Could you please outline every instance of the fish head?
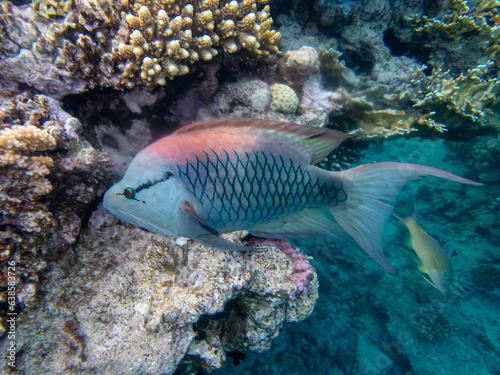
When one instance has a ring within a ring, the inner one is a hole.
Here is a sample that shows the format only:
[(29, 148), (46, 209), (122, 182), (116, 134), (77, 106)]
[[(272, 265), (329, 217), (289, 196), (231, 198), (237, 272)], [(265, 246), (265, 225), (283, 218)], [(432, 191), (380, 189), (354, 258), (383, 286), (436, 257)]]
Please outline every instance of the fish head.
[(121, 220), (154, 232), (169, 236), (179, 236), (177, 215), (179, 211), (179, 206), (183, 191), (174, 175), (172, 168), (164, 162), (160, 156), (145, 149), (133, 159), (121, 181), (112, 186), (105, 194), (103, 200), (103, 205), (112, 215)]
[(433, 269), (428, 274), (432, 282), (431, 284), (435, 287), (441, 292), (444, 293), (448, 290), (451, 279), (452, 281), (451, 272), (443, 270)]

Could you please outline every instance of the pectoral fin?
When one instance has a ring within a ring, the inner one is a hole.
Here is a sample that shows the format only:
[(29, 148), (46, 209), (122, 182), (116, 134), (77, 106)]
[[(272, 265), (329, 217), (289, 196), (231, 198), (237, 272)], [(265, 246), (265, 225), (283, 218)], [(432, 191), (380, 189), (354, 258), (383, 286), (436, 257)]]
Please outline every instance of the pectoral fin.
[(244, 246), (219, 237), (219, 233), (213, 228), (206, 223), (203, 219), (201, 219), (192, 206), (185, 200), (181, 205), (182, 210), (190, 219), (196, 223), (201, 227), (211, 233), (199, 236), (192, 239), (202, 244), (212, 247), (224, 250), (239, 251), (244, 251), (253, 250), (257, 248), (246, 247)]
[(427, 274), (427, 271), (424, 265), (418, 256), (414, 255), (414, 259), (417, 265), (418, 270), (422, 273), (425, 274)]
[(195, 222), (204, 229), (210, 232), (215, 236), (218, 236), (219, 234), (216, 230), (208, 225), (205, 221), (200, 218), (192, 206), (186, 201), (184, 201), (181, 205), (181, 209), (189, 218)]
[(410, 250), (414, 250), (413, 243), (410, 235), (408, 235), (404, 243), (404, 246), (410, 249)]

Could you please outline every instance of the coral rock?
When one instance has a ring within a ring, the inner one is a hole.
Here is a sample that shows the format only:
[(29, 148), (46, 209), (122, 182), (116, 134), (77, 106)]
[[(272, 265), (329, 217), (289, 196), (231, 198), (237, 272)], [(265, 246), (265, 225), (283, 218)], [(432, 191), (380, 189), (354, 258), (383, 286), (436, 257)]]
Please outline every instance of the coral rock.
[[(58, 369), (76, 366), (82, 371), (90, 370), (112, 374), (128, 373), (173, 374), (182, 359), (197, 357), (205, 368), (213, 370), (221, 367), (227, 351), (234, 350), (266, 351), (287, 322), (303, 319), (311, 312), (317, 297), (317, 280), (314, 271), (306, 294), (297, 291), (296, 284), (290, 280), (294, 262), (290, 256), (272, 246), (249, 252), (233, 252), (213, 249), (186, 239), (177, 240), (146, 232), (136, 227), (120, 223), (101, 207), (93, 215), (84, 236), (75, 253), (68, 252), (47, 275), (48, 282), (42, 305), (35, 312), (37, 322), (44, 321), (44, 335), (33, 335), (39, 324), (20, 324), (16, 333), (20, 341), (27, 340), (30, 350), (23, 351), (18, 363), (23, 372), (52, 373)], [(238, 241), (244, 233), (223, 235), (233, 241)], [(29, 302), (29, 289), (26, 287), (25, 300)], [(0, 363), (0, 371), (4, 371), (6, 363)], [(43, 354), (50, 350), (49, 361)]]

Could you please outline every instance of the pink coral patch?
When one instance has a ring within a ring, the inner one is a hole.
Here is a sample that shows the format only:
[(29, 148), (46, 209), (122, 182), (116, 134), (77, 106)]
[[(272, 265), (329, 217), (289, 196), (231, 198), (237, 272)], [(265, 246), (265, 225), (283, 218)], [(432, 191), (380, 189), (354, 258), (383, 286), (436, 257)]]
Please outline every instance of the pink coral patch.
[[(278, 248), (284, 253), (289, 255), (293, 261), (293, 273), (287, 277), (297, 285), (296, 291), (307, 294), (309, 282), (312, 280), (314, 274), (312, 266), (302, 253), (300, 253), (298, 249), (291, 246), (289, 242), (283, 239), (268, 239), (253, 237), (248, 242), (248, 246), (273, 246)], [(293, 295), (290, 296), (292, 299)]]

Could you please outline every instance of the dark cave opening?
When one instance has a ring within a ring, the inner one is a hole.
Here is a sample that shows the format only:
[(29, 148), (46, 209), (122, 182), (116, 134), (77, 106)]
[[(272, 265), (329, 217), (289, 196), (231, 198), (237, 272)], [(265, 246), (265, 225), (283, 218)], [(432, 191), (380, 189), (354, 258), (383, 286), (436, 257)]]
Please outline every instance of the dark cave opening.
[(373, 62), (374, 60), (373, 56), (370, 53), (365, 56), (361, 56), (358, 52), (354, 51), (343, 51), (343, 57), (345, 60), (346, 66), (356, 72), (356, 74), (370, 74), (374, 64)]
[(393, 56), (400, 56), (404, 55), (408, 53), (409, 45), (408, 43), (404, 43), (400, 40), (396, 36), (393, 29), (389, 29), (383, 34), (383, 39), (385, 46), (389, 48)]
[(426, 64), (429, 59), (430, 54), (430, 50), (426, 48), (421, 44), (414, 40), (412, 35), (412, 41), (407, 43), (403, 42), (397, 35), (394, 29), (391, 28), (384, 32), (383, 39), (385, 46), (390, 49), (391, 55), (396, 56), (405, 56), (413, 58), (417, 60), (418, 62)]

